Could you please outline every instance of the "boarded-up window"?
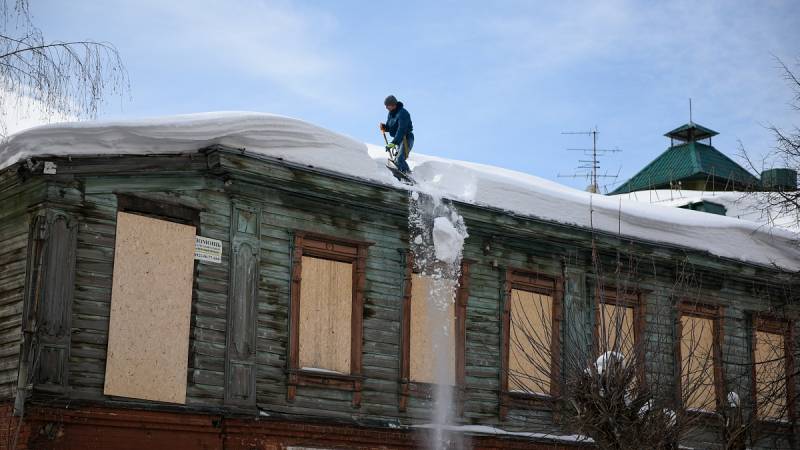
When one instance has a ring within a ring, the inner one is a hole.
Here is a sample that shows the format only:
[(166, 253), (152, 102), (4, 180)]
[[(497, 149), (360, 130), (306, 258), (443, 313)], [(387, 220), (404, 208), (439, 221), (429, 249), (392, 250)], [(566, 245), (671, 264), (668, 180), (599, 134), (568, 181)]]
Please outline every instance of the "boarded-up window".
[(713, 319), (685, 315), (681, 317), (681, 384), (684, 406), (688, 409), (710, 411), (715, 410), (714, 324)]
[(117, 223), (110, 320), (104, 394), (149, 400), (177, 403), (185, 403), (195, 238), (195, 227), (128, 213), (120, 212), (117, 217)]
[(552, 296), (518, 289), (511, 289), (511, 298), (509, 341), (508, 382), (510, 391), (550, 395), (552, 352), (552, 314), (553, 300)]
[[(445, 300), (446, 295), (436, 295), (436, 299), (429, 302), (429, 295), (434, 279), (415, 273), (412, 277), (411, 312), (410, 321), (410, 379), (415, 382), (432, 383), (455, 384), (455, 306), (453, 301), (447, 301), (442, 304), (436, 304), (436, 300)], [(436, 281), (446, 285), (439, 287), (444, 291), (451, 292), (455, 295), (455, 283), (444, 281)], [(437, 361), (442, 365), (438, 368), (443, 372), (437, 377)]]
[(600, 303), (600, 320), (598, 324), (599, 349), (601, 353), (608, 351), (620, 352), (626, 360), (632, 360), (634, 357), (635, 330), (634, 332), (635, 314), (634, 308), (616, 304)]
[(325, 370), (346, 374), (351, 373), (351, 343), (353, 291), (353, 264), (313, 257), (303, 256), (300, 292), (299, 321), (299, 365), (301, 369), (310, 369)]
[(757, 330), (755, 334), (754, 350), (755, 356), (755, 375), (757, 411), (757, 415), (760, 419), (775, 420), (784, 420), (788, 418), (787, 409), (787, 378), (785, 344), (784, 336), (780, 334)]

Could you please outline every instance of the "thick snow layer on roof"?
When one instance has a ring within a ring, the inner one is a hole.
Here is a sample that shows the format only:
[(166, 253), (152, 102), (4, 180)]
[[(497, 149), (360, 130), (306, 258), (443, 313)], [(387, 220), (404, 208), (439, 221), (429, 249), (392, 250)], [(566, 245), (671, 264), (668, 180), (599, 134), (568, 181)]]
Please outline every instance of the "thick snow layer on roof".
[[(418, 153), (423, 141), (418, 138), (418, 144), (409, 161), (417, 184), (414, 189), (455, 200), (499, 209), (522, 215), (614, 233), (634, 238), (708, 251), (719, 256), (795, 270), (800, 269), (800, 251), (795, 244), (795, 234), (783, 229), (766, 227), (758, 223), (687, 210), (653, 206), (636, 201), (593, 194), (569, 188), (535, 176), (495, 167), (428, 156)], [(126, 154), (160, 154), (192, 152), (212, 144), (220, 144), (246, 149), (247, 153), (279, 158), (401, 188), (409, 188), (396, 181), (385, 167), (386, 155), (382, 147), (365, 144), (300, 120), (270, 114), (243, 112), (220, 112), (126, 121), (53, 124), (27, 130), (12, 136), (0, 147), (0, 169), (27, 158), (61, 155)]]
[(660, 206), (681, 207), (702, 201), (715, 203), (725, 207), (727, 216), (759, 223), (764, 225), (784, 228), (796, 233), (800, 232), (800, 211), (792, 208), (782, 209), (776, 206), (764, 208), (765, 198), (770, 193), (726, 191), (722, 192), (668, 189), (654, 190), (638, 191), (616, 195), (616, 197), (633, 200)]
[(0, 169), (25, 158), (49, 155), (138, 154), (162, 154), (191, 152), (215, 144), (221, 144), (305, 164), (352, 174), (376, 181), (392, 182), (393, 177), (379, 164), (367, 157), (365, 145), (350, 138), (300, 120), (264, 113), (240, 112), (213, 112), (136, 120), (58, 123), (40, 126), (12, 135), (0, 148)]

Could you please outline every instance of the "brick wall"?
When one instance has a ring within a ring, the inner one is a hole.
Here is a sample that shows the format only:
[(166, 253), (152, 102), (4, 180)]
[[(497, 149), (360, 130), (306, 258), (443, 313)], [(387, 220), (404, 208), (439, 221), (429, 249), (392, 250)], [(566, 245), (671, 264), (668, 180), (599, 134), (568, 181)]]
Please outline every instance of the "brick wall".
[[(369, 428), (337, 424), (281, 420), (269, 418), (225, 418), (221, 416), (175, 412), (161, 412), (91, 407), (72, 408), (31, 406), (26, 413), (16, 449), (61, 449), (178, 450), (182, 449), (219, 450), (273, 450), (295, 448), (405, 449), (426, 447), (426, 435), (421, 432), (376, 428)], [(531, 450), (580, 448), (586, 446), (537, 443), (525, 439), (488, 436), (464, 436), (464, 442), (470, 449), (527, 449)], [(16, 418), (11, 417), (11, 405), (7, 404), (0, 409), (2, 441), (0, 450), (11, 448), (11, 438), (16, 429)]]
[(13, 416), (13, 404), (9, 402), (0, 404), (0, 450), (13, 449), (15, 440), (17, 441), (16, 449), (28, 449), (27, 443), (29, 439), (29, 428), (23, 425), (19, 427), (19, 421), (17, 417)]

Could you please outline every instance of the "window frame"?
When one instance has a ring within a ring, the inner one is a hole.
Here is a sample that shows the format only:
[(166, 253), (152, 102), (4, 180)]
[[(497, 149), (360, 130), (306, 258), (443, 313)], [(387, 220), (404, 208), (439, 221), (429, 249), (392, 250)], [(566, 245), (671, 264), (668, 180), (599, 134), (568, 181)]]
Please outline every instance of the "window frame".
[[(674, 345), (677, 366), (675, 387), (676, 391), (676, 403), (684, 412), (704, 416), (710, 416), (716, 414), (724, 403), (725, 390), (724, 385), (724, 372), (722, 364), (722, 344), (724, 337), (724, 307), (721, 305), (707, 304), (690, 301), (682, 301), (678, 306), (678, 314), (676, 319), (677, 339)], [(689, 412), (683, 402), (683, 362), (682, 351), (683, 327), (681, 317), (686, 316), (711, 320), (713, 325), (712, 346), (712, 354), (714, 395), (715, 403), (714, 410), (707, 411), (701, 410)]]
[[(600, 357), (600, 327), (601, 323), (600, 319), (601, 309), (603, 304), (629, 308), (633, 308), (634, 321), (633, 326), (634, 337), (633, 348), (640, 365), (637, 369), (637, 377), (641, 383), (645, 381), (645, 366), (644, 362), (645, 352), (645, 348), (642, 344), (644, 337), (646, 321), (646, 306), (644, 293), (640, 290), (625, 291), (621, 292), (614, 286), (602, 285), (597, 284), (595, 288), (594, 324), (593, 329), (593, 354)], [(602, 289), (602, 298), (601, 297), (601, 287)]]
[[(790, 426), (793, 422), (796, 415), (794, 399), (796, 394), (794, 374), (795, 366), (793, 351), (794, 351), (794, 321), (770, 315), (753, 313), (751, 317), (750, 355), (751, 359), (751, 395), (754, 418), (759, 425), (785, 426)], [(756, 335), (758, 331), (783, 335), (787, 391), (786, 395), (787, 409), (787, 421), (783, 422), (770, 419), (763, 419), (758, 416), (758, 404), (756, 370)]]
[(117, 211), (142, 215), (161, 220), (188, 225), (194, 226), (199, 234), (201, 229), (200, 213), (199, 209), (180, 204), (140, 197), (134, 195), (123, 193), (117, 193)]
[[(437, 384), (412, 381), (410, 375), (411, 356), (410, 352), (412, 283), (414, 271), (414, 252), (405, 252), (404, 293), (402, 301), (400, 381), (399, 410), (406, 411), (409, 397), (432, 398)], [(466, 345), (466, 310), (469, 296), (470, 282), (470, 268), (474, 261), (467, 259), (461, 259), (460, 274), (457, 286), (454, 309), (455, 321), (455, 383), (453, 387), (458, 417), (463, 416), (464, 397), (466, 385), (465, 380)]]
[[(503, 288), (501, 352), (500, 389), (499, 415), (501, 420), (505, 420), (509, 409), (513, 407), (553, 409), (552, 400), (560, 394), (561, 386), (561, 322), (563, 318), (563, 300), (564, 292), (562, 276), (555, 276), (524, 269), (510, 268), (506, 270)], [(550, 364), (551, 368), (550, 395), (542, 395), (530, 393), (510, 392), (509, 387), (510, 328), (512, 291), (516, 289), (551, 296), (552, 300), (551, 323), (551, 334), (553, 338), (550, 343), (551, 359)]]
[[(287, 362), (287, 401), (295, 400), (298, 386), (319, 386), (353, 392), (352, 405), (356, 408), (360, 406), (363, 377), (362, 372), (363, 318), (364, 293), (366, 282), (366, 260), (369, 246), (375, 243), (350, 239), (303, 231), (295, 231), (293, 242), (292, 274), (290, 294), (289, 355)], [(339, 374), (302, 370), (299, 365), (299, 345), (300, 341), (299, 330), (302, 272), (302, 256), (307, 256), (352, 264), (353, 273), (351, 327), (351, 355), (350, 374)]]

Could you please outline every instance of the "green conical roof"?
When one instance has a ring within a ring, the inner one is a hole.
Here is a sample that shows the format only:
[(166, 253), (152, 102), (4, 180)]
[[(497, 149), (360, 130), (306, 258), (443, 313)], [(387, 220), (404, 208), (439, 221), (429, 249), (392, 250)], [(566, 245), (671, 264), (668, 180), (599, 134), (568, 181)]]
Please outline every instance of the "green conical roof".
[[(759, 180), (738, 164), (712, 146), (693, 141), (689, 141), (669, 148), (626, 182), (610, 193), (619, 194), (642, 190), (669, 188), (671, 184), (678, 181), (687, 180), (707, 179), (714, 176), (717, 181), (724, 180), (730, 180), (733, 186), (758, 186)], [(682, 127), (673, 131), (680, 133)], [(702, 128), (712, 133), (716, 133), (710, 130)]]

